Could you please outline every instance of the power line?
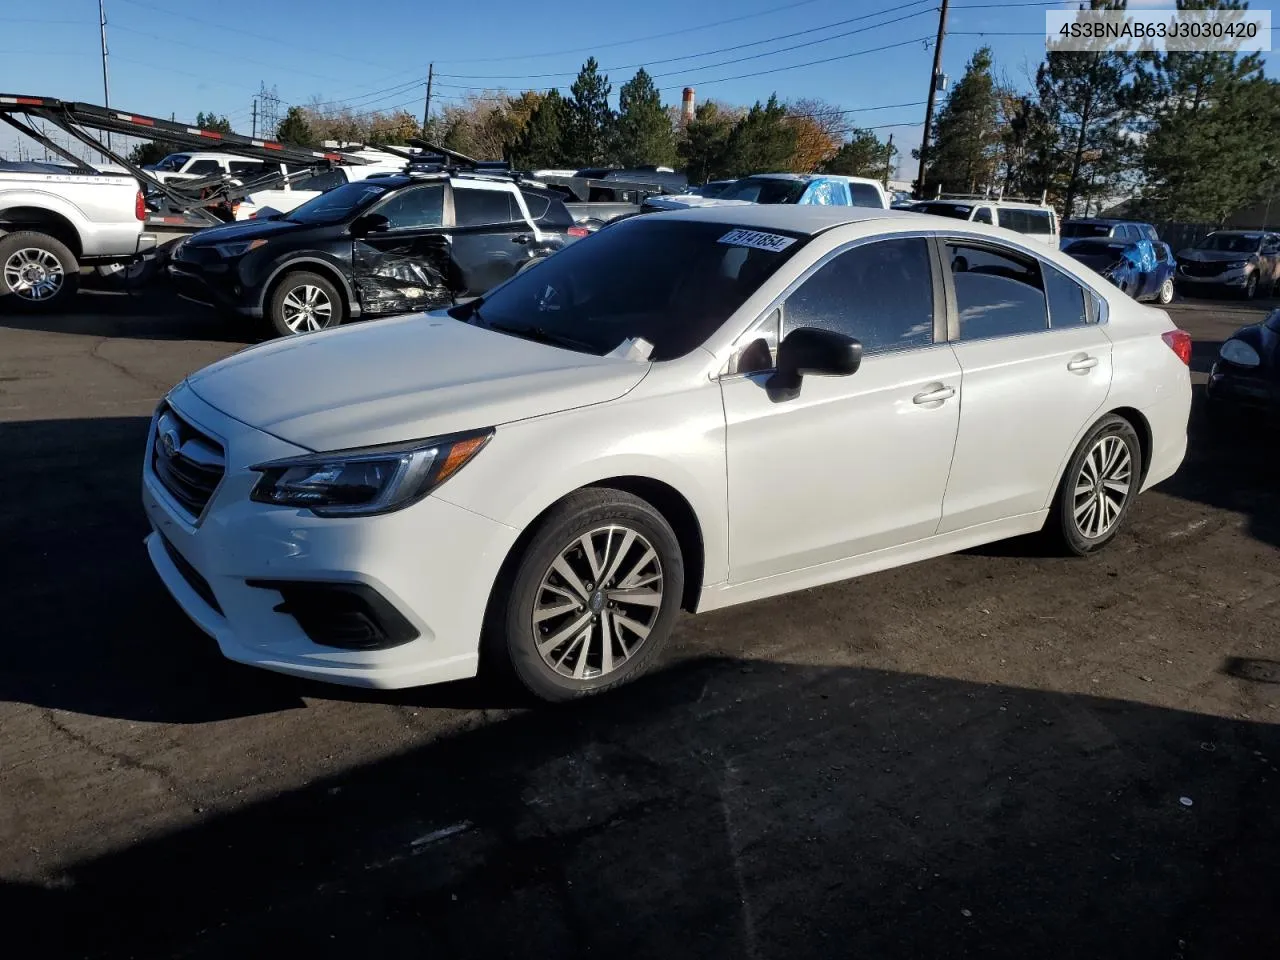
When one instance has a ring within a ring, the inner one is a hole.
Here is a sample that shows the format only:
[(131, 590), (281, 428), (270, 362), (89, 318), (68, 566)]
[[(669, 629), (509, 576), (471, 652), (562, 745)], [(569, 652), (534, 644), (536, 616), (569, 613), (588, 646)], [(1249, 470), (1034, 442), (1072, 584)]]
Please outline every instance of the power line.
[[(605, 73), (639, 68), (715, 55), (793, 38), (858, 22), (893, 11), (883, 10), (778, 36), (686, 55), (646, 61), (642, 63), (604, 67), (599, 69)], [(441, 73), (436, 75), (452, 79), (540, 79), (576, 76), (577, 70), (553, 73), (509, 75), (471, 75)], [(861, 29), (824, 38), (813, 43), (825, 42), (891, 24), (930, 12), (929, 8), (879, 24), (875, 24)], [(924, 3), (932, 3), (936, 0), (914, 0), (899, 9), (904, 9)], [(770, 52), (778, 53), (799, 47), (788, 47)], [(701, 66), (716, 66), (716, 63)]]

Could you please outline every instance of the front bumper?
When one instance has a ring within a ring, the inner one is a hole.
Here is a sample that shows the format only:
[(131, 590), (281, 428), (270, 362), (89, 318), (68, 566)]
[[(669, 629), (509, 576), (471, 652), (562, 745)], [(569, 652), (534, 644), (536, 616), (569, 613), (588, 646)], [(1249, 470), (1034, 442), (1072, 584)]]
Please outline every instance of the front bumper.
[(225, 268), (216, 272), (204, 266), (171, 260), (166, 269), (169, 277), (179, 295), (198, 302), (217, 307), (251, 318), (261, 318), (262, 312), (258, 298), (241, 286), (234, 270)]
[[(199, 519), (187, 514), (169, 494), (150, 466), (152, 441), (148, 441), (142, 487), (143, 505), (152, 528), (145, 545), (156, 572), (187, 615), (217, 642), (223, 654), (231, 660), (287, 674), (350, 685), (380, 688), (407, 687), (473, 676), (477, 670), (481, 630), (491, 587), (519, 531), (431, 496), (394, 514), (364, 518), (319, 518), (305, 511), (254, 503), (247, 496), (258, 475), (248, 470), (248, 464), (305, 451), (223, 416), (182, 385), (168, 401), (186, 420), (221, 442), (226, 452), (227, 471)], [(346, 649), (314, 642), (275, 588), (251, 585), (249, 581), (346, 584), (381, 599), (410, 627), (409, 640), (384, 649)]]
[(1235, 288), (1243, 288), (1246, 284), (1251, 271), (1247, 268), (1240, 268), (1232, 270), (1227, 270), (1215, 275), (1210, 276), (1188, 275), (1180, 264), (1175, 273), (1175, 283), (1184, 287)]

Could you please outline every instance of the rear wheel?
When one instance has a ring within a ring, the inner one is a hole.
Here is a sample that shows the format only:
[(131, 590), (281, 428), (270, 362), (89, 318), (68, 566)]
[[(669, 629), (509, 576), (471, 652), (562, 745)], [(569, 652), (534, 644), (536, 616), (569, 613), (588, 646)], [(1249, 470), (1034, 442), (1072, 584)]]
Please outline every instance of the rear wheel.
[(508, 575), (498, 584), (487, 633), (490, 655), (535, 696), (548, 701), (568, 700), (612, 688), (641, 674), (654, 660), (669, 638), (685, 587), (683, 561), (677, 538), (664, 517), (649, 502), (615, 489), (578, 490), (552, 509), (539, 525)]
[(51, 311), (62, 307), (77, 291), (81, 268), (74, 255), (66, 245), (49, 235), (31, 231), (18, 231), (0, 237), (0, 305), (28, 311)]
[(1115, 537), (1126, 518), (1142, 477), (1142, 452), (1138, 437), (1132, 425), (1122, 417), (1109, 415), (1098, 422), (1081, 442), (1064, 473), (1047, 528), (1054, 533), (1069, 552), (1082, 556), (1098, 551)]
[(1165, 279), (1158, 290), (1157, 302), (1162, 305), (1170, 304), (1173, 300), (1175, 295), (1174, 282), (1171, 277)]
[(325, 277), (311, 272), (301, 271), (287, 274), (277, 285), (270, 299), (267, 317), (276, 336), (287, 336), (318, 331), (341, 324), (345, 315), (345, 305), (339, 292), (333, 283)]

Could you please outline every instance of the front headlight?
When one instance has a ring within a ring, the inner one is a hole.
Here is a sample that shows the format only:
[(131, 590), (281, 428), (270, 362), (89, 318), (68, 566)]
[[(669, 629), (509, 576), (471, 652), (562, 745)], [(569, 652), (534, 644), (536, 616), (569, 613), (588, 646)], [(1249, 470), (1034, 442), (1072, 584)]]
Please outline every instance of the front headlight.
[(232, 242), (221, 244), (215, 244), (213, 248), (224, 258), (233, 258), (241, 256), (268, 243), (266, 238), (258, 238), (253, 240)]
[(459, 470), (479, 452), (494, 433), (493, 428), (422, 441), (293, 457), (252, 466), (253, 470), (263, 474), (250, 495), (255, 502), (312, 510), (318, 516), (361, 516), (393, 512), (422, 499)]
[(1260, 356), (1252, 346), (1238, 339), (1228, 339), (1220, 349), (1220, 357), (1225, 360), (1235, 365), (1245, 367), (1257, 367), (1260, 363)]
[(1249, 262), (1248, 260), (1238, 260), (1236, 261), (1231, 261), (1227, 263), (1227, 269), (1242, 269), (1248, 266)]

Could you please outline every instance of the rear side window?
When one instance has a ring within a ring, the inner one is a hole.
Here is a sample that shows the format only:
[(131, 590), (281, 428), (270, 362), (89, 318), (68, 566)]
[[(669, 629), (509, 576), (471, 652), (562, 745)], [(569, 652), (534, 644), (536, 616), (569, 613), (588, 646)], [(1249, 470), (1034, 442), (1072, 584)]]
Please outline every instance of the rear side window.
[(930, 255), (927, 241), (919, 237), (876, 241), (841, 253), (821, 267), (785, 300), (783, 316), (783, 335), (799, 327), (815, 327), (839, 332), (860, 340), (867, 355), (927, 346), (933, 343), (934, 305)]
[(960, 340), (976, 340), (1038, 332), (1048, 329), (1048, 314), (1038, 261), (1005, 248), (971, 245), (958, 240), (947, 243), (960, 324)]
[(201, 176), (217, 175), (223, 172), (222, 168), (218, 161), (209, 159), (194, 161), (184, 172), (190, 174)]
[(1012, 208), (1001, 208), (999, 212), (999, 220), (1002, 227), (1026, 234), (1036, 234), (1045, 235), (1053, 233), (1051, 217), (1049, 211)]
[(1045, 290), (1048, 302), (1050, 327), (1056, 329), (1082, 325), (1089, 323), (1084, 289), (1066, 274), (1049, 264), (1043, 262), (1042, 267)]
[(454, 191), (454, 200), (456, 223), (460, 226), (474, 226), (507, 223), (520, 218), (515, 206), (513, 195), (506, 191), (457, 187)]
[(880, 193), (872, 185), (856, 183), (848, 183), (848, 188), (850, 192), (853, 206), (880, 208), (884, 206)]

